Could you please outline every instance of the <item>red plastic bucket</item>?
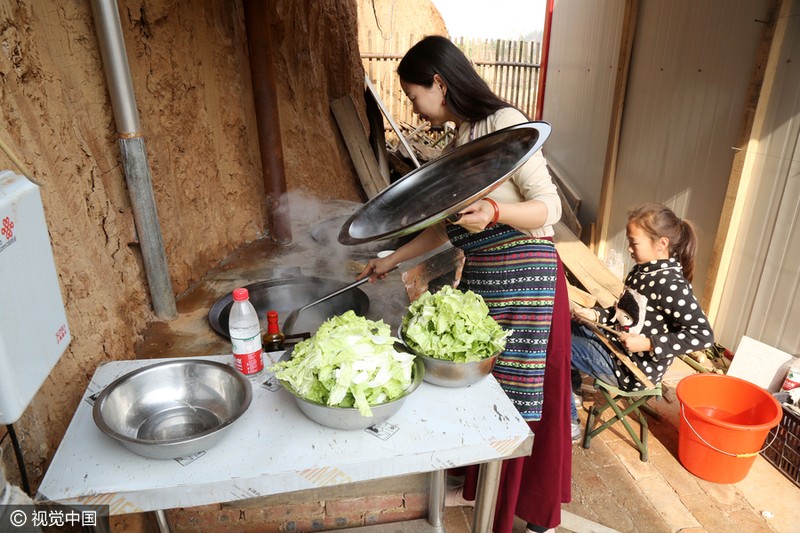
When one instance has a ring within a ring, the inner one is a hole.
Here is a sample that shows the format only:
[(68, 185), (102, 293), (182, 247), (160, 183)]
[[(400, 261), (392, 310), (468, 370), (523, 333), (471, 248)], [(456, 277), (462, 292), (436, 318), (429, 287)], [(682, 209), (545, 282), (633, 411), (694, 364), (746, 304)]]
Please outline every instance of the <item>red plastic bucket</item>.
[(762, 447), (771, 428), (779, 424), (783, 414), (781, 406), (773, 396), (763, 388), (741, 379), (720, 374), (702, 373), (683, 378), (677, 385), (676, 393), (679, 400), (681, 413), (678, 451), (679, 459), (685, 468), (698, 477), (716, 483), (735, 483), (745, 478)]

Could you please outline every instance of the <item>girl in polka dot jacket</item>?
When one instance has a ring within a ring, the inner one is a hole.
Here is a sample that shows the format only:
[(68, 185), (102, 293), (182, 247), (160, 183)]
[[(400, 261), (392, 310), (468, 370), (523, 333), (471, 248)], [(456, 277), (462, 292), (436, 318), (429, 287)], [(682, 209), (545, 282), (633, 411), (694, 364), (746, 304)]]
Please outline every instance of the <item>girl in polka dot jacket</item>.
[(626, 391), (642, 390), (646, 387), (636, 379), (632, 372), (617, 360), (591, 330), (581, 325), (581, 321), (596, 322), (615, 329), (616, 333), (604, 332), (608, 340), (625, 350), (631, 359), (653, 383), (658, 384), (677, 355), (686, 354), (712, 346), (714, 340), (712, 330), (692, 291), (691, 281), (697, 244), (696, 234), (691, 222), (679, 218), (665, 205), (649, 203), (634, 209), (629, 213), (626, 231), (631, 257), (637, 263), (627, 275), (623, 293), (613, 308), (573, 308), (572, 346), (573, 386), (581, 384), (579, 370)]

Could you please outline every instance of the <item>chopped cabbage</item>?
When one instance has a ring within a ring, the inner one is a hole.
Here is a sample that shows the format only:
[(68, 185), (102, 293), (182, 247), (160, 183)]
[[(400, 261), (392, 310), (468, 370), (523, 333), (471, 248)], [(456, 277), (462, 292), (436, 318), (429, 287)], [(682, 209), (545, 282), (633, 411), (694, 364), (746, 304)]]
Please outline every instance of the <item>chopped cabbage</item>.
[(504, 330), (490, 315), (488, 307), (481, 296), (471, 291), (462, 292), (447, 285), (434, 294), (426, 292), (410, 305), (403, 319), (401, 329), (403, 340), (412, 350), (430, 357), (457, 362), (470, 362), (487, 358), (505, 349), (506, 339), (512, 332)]
[(391, 335), (391, 328), (381, 320), (376, 322), (357, 315), (351, 310), (324, 322), (312, 337), (295, 345), (291, 360), (275, 364), (271, 369), (279, 379), (287, 383), (300, 396), (314, 402), (339, 407), (356, 407), (362, 415), (368, 417), (373, 414), (370, 407), (390, 401), (403, 394), (412, 382), (414, 355), (406, 352), (395, 350), (394, 343), (400, 340)]

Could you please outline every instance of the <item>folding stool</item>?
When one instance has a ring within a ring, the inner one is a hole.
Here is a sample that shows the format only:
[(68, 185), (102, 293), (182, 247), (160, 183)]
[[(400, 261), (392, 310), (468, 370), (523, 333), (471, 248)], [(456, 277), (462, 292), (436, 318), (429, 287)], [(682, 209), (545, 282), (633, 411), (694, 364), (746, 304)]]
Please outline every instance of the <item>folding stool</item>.
[[(603, 431), (609, 428), (618, 422), (622, 423), (633, 440), (640, 453), (640, 459), (644, 462), (648, 462), (648, 431), (647, 420), (642, 410), (658, 419), (658, 414), (645, 404), (651, 399), (662, 396), (661, 384), (657, 385), (653, 388), (638, 391), (626, 392), (599, 379), (595, 379), (594, 385), (604, 397), (605, 403), (597, 402), (590, 408), (584, 433), (583, 448), (589, 449), (591, 440)], [(614, 411), (615, 416), (595, 429), (594, 426), (600, 414), (609, 408)], [(637, 415), (641, 428), (641, 439), (636, 433), (626, 417), (632, 412)], [(618, 404), (619, 400), (629, 405), (622, 410)]]

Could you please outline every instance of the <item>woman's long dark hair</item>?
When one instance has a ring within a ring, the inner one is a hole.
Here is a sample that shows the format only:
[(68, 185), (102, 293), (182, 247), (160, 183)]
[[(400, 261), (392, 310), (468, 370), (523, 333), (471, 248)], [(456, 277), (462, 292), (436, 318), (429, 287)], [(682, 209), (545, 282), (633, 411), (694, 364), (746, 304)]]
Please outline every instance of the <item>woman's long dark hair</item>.
[(409, 49), (400, 62), (397, 71), (400, 78), (405, 82), (430, 88), (434, 82), (434, 75), (438, 74), (447, 85), (446, 102), (449, 109), (459, 118), (472, 122), (482, 119), (500, 109), (513, 106), (493, 93), (485, 81), (478, 75), (465, 55), (447, 38), (435, 35), (426, 37)]

